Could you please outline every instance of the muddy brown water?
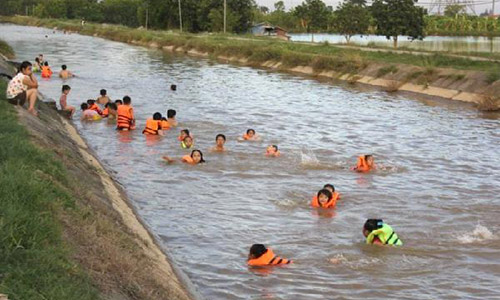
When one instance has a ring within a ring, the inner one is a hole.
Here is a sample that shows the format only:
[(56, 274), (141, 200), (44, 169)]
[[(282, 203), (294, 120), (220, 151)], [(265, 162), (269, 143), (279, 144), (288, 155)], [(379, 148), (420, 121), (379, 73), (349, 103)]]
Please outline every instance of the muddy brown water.
[[(78, 130), (98, 156), (124, 187), (141, 215), (170, 251), (178, 264), (207, 299), (367, 299), (386, 298), (409, 299), (498, 299), (500, 282), (500, 154), (500, 115), (481, 113), (468, 106), (430, 100), (418, 101), (407, 96), (322, 83), (304, 78), (186, 57), (173, 56), (157, 51), (75, 34), (68, 35), (44, 29), (2, 24), (0, 28), (0, 37), (12, 45), (19, 60), (32, 59), (41, 52), (57, 72), (62, 63), (79, 76), (66, 82), (72, 87), (68, 102), (76, 107), (84, 100), (97, 97), (100, 88), (106, 88), (113, 99), (131, 95), (140, 130), (122, 134), (104, 122), (85, 124), (75, 121)], [(179, 130), (172, 130), (163, 138), (147, 138), (141, 134), (145, 119), (157, 111), (164, 113), (168, 107), (176, 109), (182, 128), (189, 128), (194, 135), (196, 147), (203, 151), (207, 163), (199, 166), (167, 165), (160, 160), (163, 154), (179, 157), (187, 153), (176, 140)], [(393, 226), (405, 244), (401, 249), (364, 245), (361, 230), (364, 219), (378, 216)], [(266, 243), (278, 254), (296, 261), (293, 265), (264, 272), (251, 272), (244, 263), (251, 243)], [(324, 183), (333, 183), (343, 196), (335, 211), (318, 213), (309, 207), (310, 198)], [(373, 153), (381, 168), (373, 174), (357, 174), (348, 170), (360, 153)], [(63, 82), (57, 78), (41, 81), (40, 90), (48, 97), (58, 99)], [(226, 155), (209, 153), (217, 133), (224, 133), (228, 138)], [(236, 141), (250, 127), (262, 135), (262, 142), (245, 143)], [(276, 160), (263, 156), (267, 144), (278, 144), (283, 155)], [(175, 93), (168, 89), (173, 82), (179, 87)], [(339, 264), (328, 263), (330, 258), (338, 258)]]

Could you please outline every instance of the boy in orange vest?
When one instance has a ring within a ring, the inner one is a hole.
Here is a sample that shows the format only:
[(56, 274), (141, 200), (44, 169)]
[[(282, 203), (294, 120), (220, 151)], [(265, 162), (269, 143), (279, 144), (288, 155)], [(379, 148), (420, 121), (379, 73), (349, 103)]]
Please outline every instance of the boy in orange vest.
[(119, 105), (117, 109), (117, 129), (126, 131), (129, 130), (134, 130), (135, 128), (135, 120), (133, 111), (133, 107), (131, 105), (131, 98), (128, 96), (124, 96), (123, 99), (123, 105)]
[(260, 266), (279, 265), (283, 265), (292, 263), (292, 260), (284, 259), (277, 256), (273, 253), (272, 249), (266, 247), (262, 244), (255, 244), (251, 246), (249, 255), (248, 256), (248, 266)]

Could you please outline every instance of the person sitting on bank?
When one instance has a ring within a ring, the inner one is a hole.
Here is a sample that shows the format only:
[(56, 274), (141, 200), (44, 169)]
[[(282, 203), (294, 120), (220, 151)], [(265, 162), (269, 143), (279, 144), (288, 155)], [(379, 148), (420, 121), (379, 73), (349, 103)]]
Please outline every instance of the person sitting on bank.
[(392, 228), (392, 227), (385, 223), (380, 219), (368, 219), (365, 223), (363, 227), (363, 234), (366, 238), (366, 244), (387, 245), (391, 245), (402, 246), (403, 244), (402, 242)]
[(66, 79), (76, 76), (73, 73), (68, 70), (66, 65), (62, 65), (61, 67), (61, 71), (59, 73), (59, 77), (62, 79)]
[(75, 107), (67, 105), (67, 96), (70, 92), (71, 88), (69, 85), (63, 85), (62, 88), (62, 94), (60, 98), (60, 103), (61, 109), (62, 111), (66, 111), (70, 113), (69, 118), (71, 119), (74, 114), (76, 110)]
[(9, 103), (23, 106), (27, 100), (29, 104), (28, 112), (36, 116), (37, 113), (34, 107), (38, 97), (38, 82), (32, 71), (32, 64), (27, 61), (22, 62), (16, 75), (13, 79), (9, 81), (6, 92)]
[(250, 249), (247, 262), (249, 266), (261, 266), (282, 265), (289, 264), (293, 262), (292, 260), (284, 259), (277, 256), (274, 253), (271, 248), (267, 248), (262, 244), (253, 244)]

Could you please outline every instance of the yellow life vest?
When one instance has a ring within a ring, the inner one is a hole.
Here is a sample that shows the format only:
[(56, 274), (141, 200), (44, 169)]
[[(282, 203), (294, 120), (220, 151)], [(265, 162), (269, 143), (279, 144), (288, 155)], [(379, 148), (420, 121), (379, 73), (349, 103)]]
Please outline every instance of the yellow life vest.
[(378, 237), (383, 244), (385, 244), (401, 246), (403, 245), (402, 241), (398, 238), (398, 236), (394, 231), (391, 226), (387, 225), (388, 224), (383, 223), (381, 228), (372, 231), (366, 238), (366, 243), (368, 244), (372, 244), (375, 237)]

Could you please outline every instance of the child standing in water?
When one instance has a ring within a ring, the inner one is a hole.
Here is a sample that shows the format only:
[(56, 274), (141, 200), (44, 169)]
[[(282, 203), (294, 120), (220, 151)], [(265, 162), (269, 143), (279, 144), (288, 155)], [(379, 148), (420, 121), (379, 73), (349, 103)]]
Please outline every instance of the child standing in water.
[(375, 166), (373, 155), (362, 155), (358, 157), (358, 161), (356, 166), (351, 169), (355, 171), (357, 172), (361, 172), (366, 173), (376, 169), (376, 164)]
[(292, 260), (284, 259), (280, 257), (275, 255), (271, 248), (266, 248), (264, 244), (253, 244), (250, 249), (247, 262), (249, 266), (263, 266), (280, 265), (284, 265), (292, 263)]
[[(181, 158), (181, 161), (188, 164), (193, 165), (204, 163), (206, 162), (203, 158), (203, 153), (199, 150), (193, 150), (190, 155), (186, 155)], [(172, 163), (176, 161), (168, 156), (163, 156), (163, 159), (169, 163)]]
[(126, 131), (135, 129), (135, 119), (134, 115), (133, 108), (131, 105), (131, 98), (128, 96), (124, 96), (123, 99), (123, 105), (119, 105), (117, 109), (117, 130), (121, 130)]
[(224, 145), (226, 141), (226, 138), (224, 134), (217, 134), (216, 139), (215, 138), (216, 145), (210, 149), (211, 151), (216, 152), (226, 152), (226, 147), (225, 149)]
[(67, 70), (67, 66), (66, 65), (62, 65), (61, 67), (61, 71), (59, 73), (59, 77), (62, 79), (67, 79), (71, 77), (74, 77), (74, 74)]
[(150, 135), (164, 135), (162, 130), (161, 121), (162, 117), (161, 113), (157, 112), (153, 114), (153, 118), (150, 118), (146, 120), (146, 125), (144, 131), (143, 129), (143, 134)]
[(42, 78), (49, 78), (51, 77), (53, 73), (50, 67), (49, 66), (47, 60), (41, 68), (41, 74)]
[(278, 157), (280, 156), (280, 152), (277, 145), (271, 145), (267, 147), (265, 155), (271, 157)]
[(97, 97), (97, 103), (104, 105), (111, 101), (109, 97), (107, 95), (107, 91), (105, 89), (101, 89), (100, 91), (100, 95), (101, 96)]
[(176, 111), (173, 109), (168, 109), (167, 112), (167, 121), (172, 128), (178, 126), (178, 123), (176, 119)]
[(388, 245), (392, 245), (401, 246), (404, 244), (402, 242), (392, 228), (392, 227), (385, 223), (380, 219), (368, 219), (365, 223), (363, 227), (363, 235), (365, 236), (367, 244)]
[(63, 85), (62, 88), (62, 94), (60, 98), (60, 102), (61, 110), (66, 111), (68, 111), (70, 114), (69, 118), (71, 119), (74, 114), (76, 110), (75, 107), (67, 105), (67, 96), (69, 93), (71, 89), (69, 85)]

